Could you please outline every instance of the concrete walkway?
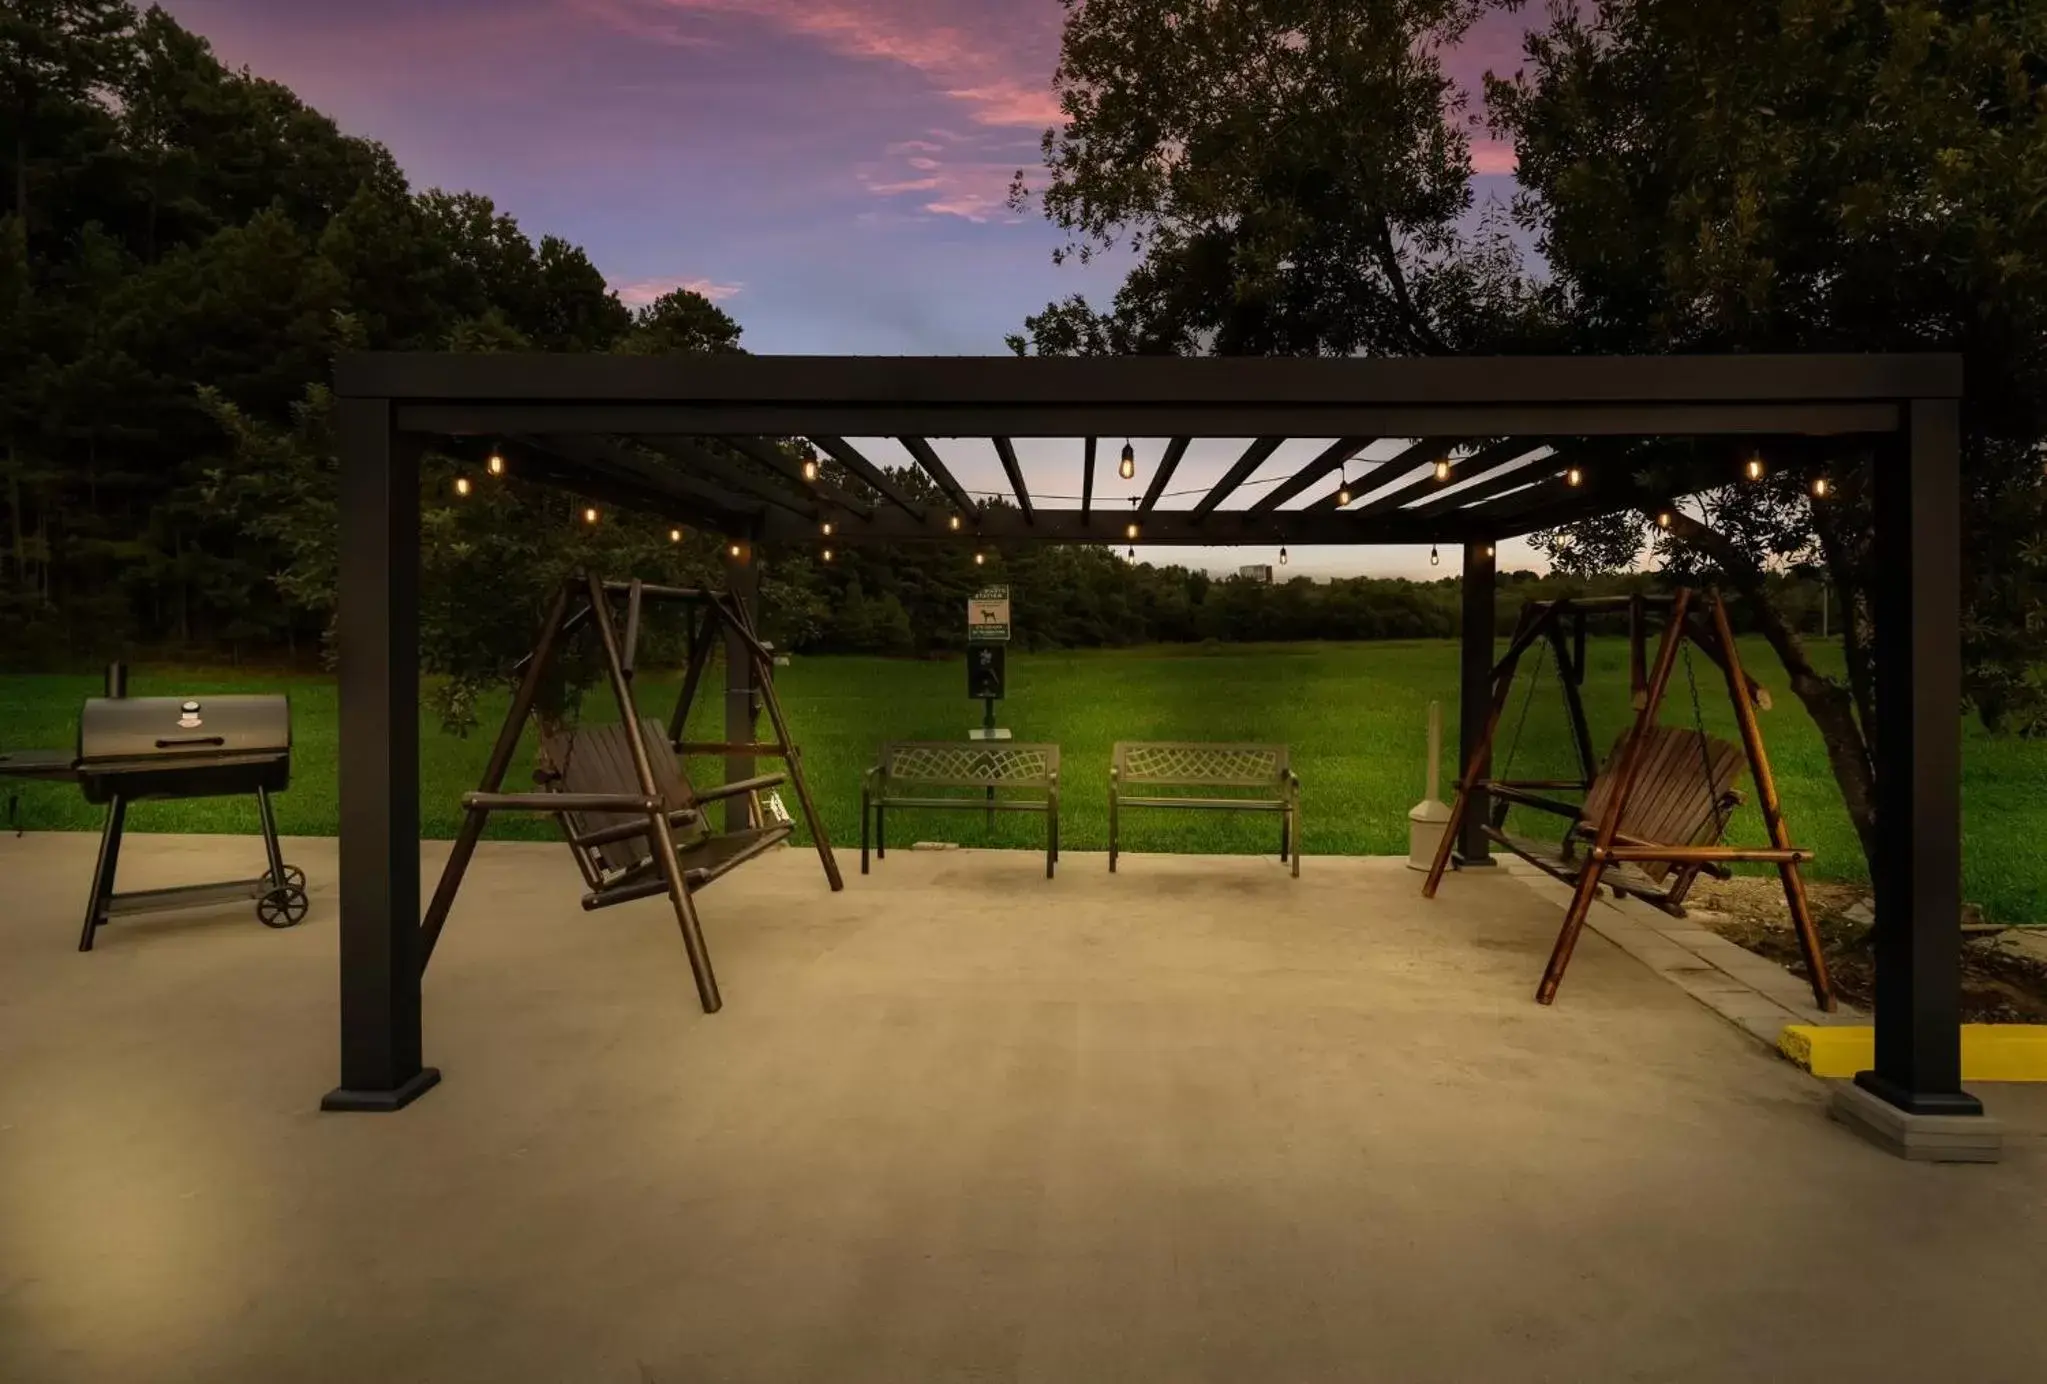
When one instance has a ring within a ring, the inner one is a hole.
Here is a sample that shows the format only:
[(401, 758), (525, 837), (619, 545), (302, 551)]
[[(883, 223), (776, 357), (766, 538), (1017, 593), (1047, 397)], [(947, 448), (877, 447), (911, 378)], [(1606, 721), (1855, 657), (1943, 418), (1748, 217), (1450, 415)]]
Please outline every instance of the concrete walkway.
[[(295, 931), (268, 932), (244, 908), (115, 922), (90, 956), (72, 950), (95, 842), (84, 835), (0, 838), (0, 1381), (71, 1381), (554, 1381), (679, 1384), (701, 1381), (1150, 1381), (2039, 1380), (2046, 1355), (2047, 1101), (2036, 1087), (1982, 1091), (2011, 1134), (2006, 1163), (1985, 1167), (1906, 1165), (1824, 1118), (1823, 1088), (1602, 937), (1586, 936), (1554, 1009), (1530, 999), (1559, 916), (1554, 902), (1507, 872), (1462, 875), (1431, 905), (1400, 861), (1309, 858), (1296, 882), (1273, 860), (1131, 856), (1113, 878), (1100, 856), (1068, 855), (1051, 883), (1031, 853), (898, 853), (830, 896), (809, 853), (779, 852), (700, 896), (728, 1007), (699, 1014), (671, 918), (657, 901), (586, 916), (560, 846), (486, 846), (427, 982), (427, 1052), (445, 1083), (397, 1116), (320, 1115), (316, 1101), (337, 1079), (334, 844), (288, 844), (315, 884), (313, 916)], [(130, 837), (127, 888), (242, 872), (261, 857), (251, 840)]]

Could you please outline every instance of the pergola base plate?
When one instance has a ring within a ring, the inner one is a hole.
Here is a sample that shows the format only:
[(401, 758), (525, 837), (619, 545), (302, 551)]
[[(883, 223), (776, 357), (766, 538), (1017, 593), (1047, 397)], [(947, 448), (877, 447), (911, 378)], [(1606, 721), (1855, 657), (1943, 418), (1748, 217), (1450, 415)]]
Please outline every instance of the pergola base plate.
[(438, 1068), (424, 1067), (413, 1077), (393, 1090), (355, 1090), (343, 1087), (336, 1088), (323, 1097), (320, 1108), (324, 1111), (363, 1112), (393, 1112), (403, 1108), (440, 1082), (441, 1074)]
[(2000, 1122), (1984, 1114), (1916, 1114), (1901, 1108), (1856, 1082), (1834, 1082), (1827, 1113), (1874, 1144), (1910, 1161), (1994, 1163), (2002, 1160), (2003, 1128)]

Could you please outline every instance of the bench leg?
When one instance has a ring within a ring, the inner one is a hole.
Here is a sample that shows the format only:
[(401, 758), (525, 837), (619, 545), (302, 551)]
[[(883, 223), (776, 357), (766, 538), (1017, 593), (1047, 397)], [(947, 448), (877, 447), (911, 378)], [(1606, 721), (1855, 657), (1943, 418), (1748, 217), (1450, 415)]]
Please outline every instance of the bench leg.
[(1301, 842), (1299, 832), (1299, 815), (1298, 806), (1289, 809), (1285, 816), (1291, 852), (1291, 876), (1298, 880), (1300, 871)]
[(861, 845), (860, 866), (861, 872), (864, 876), (869, 873), (870, 820), (872, 808), (869, 794), (863, 790), (861, 797)]
[(1048, 826), (1046, 878), (1053, 879), (1058, 852), (1058, 805), (1056, 795), (1049, 799), (1047, 809)]
[(1109, 800), (1108, 844), (1109, 869), (1112, 874), (1116, 872), (1119, 847), (1119, 806), (1117, 794), (1112, 787)]
[(1282, 863), (1288, 863), (1290, 856), (1291, 821), (1289, 812), (1282, 811), (1280, 815), (1281, 826), (1279, 858)]
[(886, 859), (885, 824), (885, 803), (877, 802), (875, 806), (874, 818), (875, 832), (875, 854), (878, 859)]

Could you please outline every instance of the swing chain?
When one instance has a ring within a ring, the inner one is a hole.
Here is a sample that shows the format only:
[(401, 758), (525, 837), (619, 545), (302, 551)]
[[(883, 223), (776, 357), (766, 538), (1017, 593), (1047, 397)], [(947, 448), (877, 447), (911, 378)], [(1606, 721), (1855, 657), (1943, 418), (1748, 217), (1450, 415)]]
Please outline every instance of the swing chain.
[(1511, 770), (1518, 751), (1518, 747), (1537, 689), (1541, 682), (1550, 657), (1547, 643), (1537, 652), (1537, 664), (1528, 684), (1512, 738), (1503, 763), (1494, 771), (1493, 778), (1503, 781), (1511, 779)]
[(1703, 723), (1703, 714), (1691, 652), (1691, 639), (1685, 638), (1682, 645), (1686, 675), (1694, 717), (1694, 722), (1702, 770), (1702, 780), (1711, 799), (1711, 806), (1716, 832), (1715, 840), (1724, 837), (1727, 824), (1720, 793), (1715, 792), (1708, 738)]

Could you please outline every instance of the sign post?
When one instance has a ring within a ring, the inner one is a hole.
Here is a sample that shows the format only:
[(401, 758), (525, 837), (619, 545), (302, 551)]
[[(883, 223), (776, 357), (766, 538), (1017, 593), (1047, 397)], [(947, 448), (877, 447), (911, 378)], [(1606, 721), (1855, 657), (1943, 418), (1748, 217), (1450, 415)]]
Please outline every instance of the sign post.
[[(1006, 679), (1006, 646), (1010, 638), (1011, 619), (1009, 589), (1005, 586), (990, 586), (974, 593), (968, 604), (968, 696), (984, 702), (983, 726), (969, 730), (970, 739), (982, 741), (1003, 741), (1011, 738), (1011, 732), (995, 725), (995, 705), (1004, 695)], [(993, 807), (986, 811), (987, 826), (993, 828)], [(996, 793), (992, 786), (987, 791), (987, 799), (992, 803)]]

